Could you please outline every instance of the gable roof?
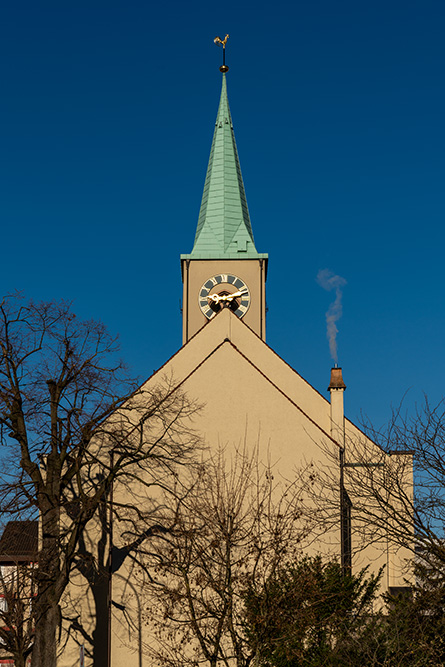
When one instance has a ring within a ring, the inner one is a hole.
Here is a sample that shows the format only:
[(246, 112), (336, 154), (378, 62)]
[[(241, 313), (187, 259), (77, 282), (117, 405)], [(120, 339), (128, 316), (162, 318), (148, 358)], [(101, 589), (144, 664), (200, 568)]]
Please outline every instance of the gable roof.
[[(278, 394), (285, 398), (287, 403), (301, 415), (302, 422), (316, 429), (324, 440), (328, 440), (339, 446), (343, 446), (331, 436), (330, 401), (311, 385), (300, 375), (241, 320), (228, 309), (223, 309), (208, 322), (183, 346), (145, 382), (153, 383), (162, 372), (173, 379), (173, 391), (182, 387), (213, 359), (222, 353), (227, 343), (236, 355), (253, 369), (258, 378), (256, 391), (262, 392), (260, 378)], [(345, 418), (345, 426), (354, 437), (371, 442), (373, 441), (349, 420)], [(232, 358), (231, 364), (235, 365), (232, 371), (225, 368), (223, 372), (236, 372), (236, 363)], [(211, 384), (220, 382), (220, 377), (210, 380)], [(210, 385), (207, 390), (209, 395), (213, 392)], [(380, 450), (379, 444), (371, 443)]]
[(9, 521), (6, 526), (0, 539), (0, 563), (13, 562), (26, 562), (36, 560), (38, 549), (38, 521), (26, 520), (28, 521)]

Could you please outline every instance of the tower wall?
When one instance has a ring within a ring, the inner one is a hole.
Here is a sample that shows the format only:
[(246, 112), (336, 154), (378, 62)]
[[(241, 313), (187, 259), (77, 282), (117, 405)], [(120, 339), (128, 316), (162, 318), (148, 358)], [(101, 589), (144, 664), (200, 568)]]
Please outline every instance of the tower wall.
[(262, 259), (244, 260), (238, 259), (234, 260), (224, 259), (204, 260), (192, 259), (190, 260), (182, 260), (183, 286), (183, 342), (185, 343), (209, 321), (199, 307), (199, 295), (202, 285), (211, 277), (222, 273), (235, 275), (243, 280), (249, 288), (250, 296), (250, 305), (242, 320), (261, 338), (265, 341), (265, 315), (266, 309), (265, 294), (266, 260)]

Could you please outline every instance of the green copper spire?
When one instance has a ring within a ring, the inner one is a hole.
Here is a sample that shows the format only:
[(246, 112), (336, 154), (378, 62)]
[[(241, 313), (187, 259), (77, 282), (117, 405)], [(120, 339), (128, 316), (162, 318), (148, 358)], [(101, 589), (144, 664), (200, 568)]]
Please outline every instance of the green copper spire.
[(235, 259), (256, 259), (268, 256), (257, 252), (255, 246), (241, 171), (227, 95), (226, 74), (223, 73), (221, 96), (207, 171), (193, 250), (190, 255), (183, 255), (182, 259), (218, 259), (222, 258)]

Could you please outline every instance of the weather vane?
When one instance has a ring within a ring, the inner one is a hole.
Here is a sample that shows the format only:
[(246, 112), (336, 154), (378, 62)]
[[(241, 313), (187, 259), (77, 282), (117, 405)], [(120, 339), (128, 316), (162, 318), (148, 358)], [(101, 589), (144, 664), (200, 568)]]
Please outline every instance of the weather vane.
[(214, 38), (214, 43), (218, 45), (218, 44), (222, 45), (223, 49), (223, 63), (221, 67), (219, 68), (221, 72), (226, 73), (229, 69), (227, 65), (226, 67), (225, 60), (225, 50), (227, 41), (229, 37), (229, 33), (228, 35), (227, 33), (223, 41), (219, 36), (218, 36)]

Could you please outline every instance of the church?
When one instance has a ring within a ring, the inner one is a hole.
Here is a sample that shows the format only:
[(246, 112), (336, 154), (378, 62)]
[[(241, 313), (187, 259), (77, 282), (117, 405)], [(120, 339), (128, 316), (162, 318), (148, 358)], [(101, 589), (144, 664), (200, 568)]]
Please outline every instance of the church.
[[(193, 417), (193, 427), (209, 452), (223, 451), (231, 465), (241, 465), (236, 453), (256, 452), (258, 465), (293, 488), (310, 467), (317, 480), (314, 495), (310, 500), (312, 528), (300, 540), (302, 553), (324, 554), (341, 562), (343, 568), (355, 571), (368, 564), (374, 573), (383, 566), (382, 591), (405, 586), (407, 560), (410, 554), (396, 545), (389, 534), (366, 542), (355, 506), (354, 489), (348, 487), (348, 470), (355, 466), (382, 468), (390, 458), (344, 415), (344, 393), (346, 388), (340, 368), (332, 368), (328, 392), (321, 393), (313, 387), (270, 348), (266, 341), (266, 289), (268, 254), (257, 251), (244, 187), (227, 92), (227, 66), (221, 66), (222, 88), (193, 247), (190, 253), (180, 255), (183, 289), (183, 346), (143, 385), (147, 391), (168, 379), (174, 393), (178, 389), (199, 407)], [(139, 582), (137, 566), (130, 560), (113, 569), (105, 613), (101, 619), (103, 631), (101, 642), (103, 659), (94, 663), (117, 667), (137, 667), (161, 664), (149, 656), (153, 640), (152, 609)], [(94, 651), (88, 642), (99, 622), (90, 593), (82, 593), (82, 608), (71, 627), (59, 663), (65, 666), (79, 664), (79, 647), (85, 665), (92, 665)], [(125, 534), (116, 521), (113, 531), (113, 550), (125, 543)], [(120, 502), (129, 491), (115, 487), (113, 494), (114, 502)], [(324, 499), (331, 509), (329, 522), (322, 516)], [(412, 471), (406, 482), (408, 487), (412, 484)], [(406, 453), (408, 470), (411, 463)]]

